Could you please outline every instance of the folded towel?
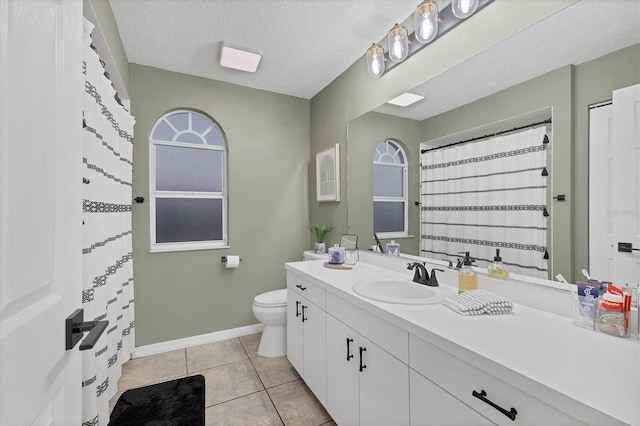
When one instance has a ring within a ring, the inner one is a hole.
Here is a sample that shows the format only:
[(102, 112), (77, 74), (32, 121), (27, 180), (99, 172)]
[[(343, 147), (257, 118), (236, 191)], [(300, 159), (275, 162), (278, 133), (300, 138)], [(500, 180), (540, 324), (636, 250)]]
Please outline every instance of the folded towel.
[(513, 308), (512, 302), (493, 293), (482, 289), (476, 289), (452, 296), (443, 300), (443, 304), (458, 313), (463, 315), (498, 314), (503, 314), (511, 312)]

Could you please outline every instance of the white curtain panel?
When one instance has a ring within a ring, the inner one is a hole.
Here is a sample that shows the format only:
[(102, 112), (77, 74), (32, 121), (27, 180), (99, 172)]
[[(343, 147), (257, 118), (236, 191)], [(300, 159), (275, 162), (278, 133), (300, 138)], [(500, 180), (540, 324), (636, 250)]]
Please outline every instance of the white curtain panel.
[(547, 234), (549, 217), (545, 216), (547, 201), (548, 176), (544, 172), (547, 164), (546, 125), (522, 131), (424, 152), (421, 157), (421, 250), (423, 256), (439, 259), (449, 259), (455, 263), (461, 252), (469, 251), (471, 256), (477, 259), (476, 266), (485, 267), (492, 262), (497, 248), (509, 270), (514, 273), (543, 278), (548, 278), (548, 267)]
[(109, 400), (116, 392), (122, 364), (130, 358), (134, 348), (134, 305), (131, 227), (132, 179), (132, 153), (134, 118), (115, 99), (116, 92), (106, 74), (98, 55), (91, 47), (91, 32), (94, 26), (85, 19), (83, 70), (85, 78), (83, 118), (84, 133), (83, 176), (83, 277), (82, 303), (85, 321), (108, 321), (109, 325), (93, 349), (83, 351), (83, 425), (107, 425), (109, 421)]

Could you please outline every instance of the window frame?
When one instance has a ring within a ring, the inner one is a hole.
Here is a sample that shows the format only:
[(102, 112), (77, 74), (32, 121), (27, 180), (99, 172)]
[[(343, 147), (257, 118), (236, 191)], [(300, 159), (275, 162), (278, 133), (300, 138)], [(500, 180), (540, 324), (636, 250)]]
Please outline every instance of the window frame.
[[(402, 196), (395, 197), (385, 196), (377, 196), (373, 193), (372, 212), (373, 223), (375, 227), (374, 211), (376, 202), (389, 202), (404, 203), (403, 216), (403, 221), (404, 227), (403, 231), (389, 232), (375, 232), (379, 238), (383, 239), (398, 238), (404, 238), (409, 236), (408, 227), (409, 227), (408, 208), (408, 171), (409, 161), (405, 150), (397, 140), (387, 138), (377, 144), (374, 149), (374, 158), (372, 164), (372, 192), (375, 192), (375, 188), (373, 188), (373, 176), (376, 165), (398, 167), (402, 167), (402, 184), (403, 192)], [(395, 155), (400, 152), (403, 160), (399, 163), (393, 163), (380, 161), (385, 155), (389, 155), (388, 152), (381, 154), (378, 150), (378, 146), (383, 142), (395, 146)]]
[[(152, 128), (149, 137), (149, 181), (150, 253), (163, 252), (201, 250), (228, 248), (228, 147), (227, 138), (221, 126), (211, 117), (200, 111), (184, 109), (170, 111), (158, 118)], [(157, 243), (156, 226), (156, 202), (157, 198), (196, 199), (222, 199), (222, 239), (216, 240), (172, 242)], [(172, 146), (182, 148), (211, 150), (221, 152), (222, 156), (221, 162), (222, 166), (221, 175), (222, 183), (220, 192), (156, 190), (156, 174), (157, 146)], [(223, 139), (224, 146), (207, 144), (205, 137), (206, 132), (199, 132), (192, 129), (187, 130), (198, 135), (203, 139), (203, 145), (198, 144), (174, 141), (178, 136), (185, 133), (185, 129), (179, 130), (169, 123), (175, 130), (173, 141), (159, 140), (153, 138), (157, 126), (171, 116), (180, 113), (190, 114), (188, 124), (191, 128), (192, 113), (199, 115), (218, 128)]]

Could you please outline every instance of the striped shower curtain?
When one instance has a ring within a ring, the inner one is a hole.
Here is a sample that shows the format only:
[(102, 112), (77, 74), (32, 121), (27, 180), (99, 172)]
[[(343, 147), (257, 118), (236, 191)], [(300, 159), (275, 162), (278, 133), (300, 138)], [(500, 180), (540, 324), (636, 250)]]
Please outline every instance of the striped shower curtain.
[(491, 263), (498, 248), (505, 265), (513, 273), (548, 279), (549, 271), (549, 258), (547, 239), (548, 223), (550, 218), (547, 206), (548, 195), (547, 148), (549, 140), (545, 125), (516, 133), (502, 135), (478, 141), (429, 150), (421, 155), (421, 254), (426, 257), (456, 261), (467, 250), (476, 261), (477, 266), (486, 267)]
[(83, 117), (83, 273), (82, 305), (85, 321), (98, 320), (110, 321), (107, 329), (94, 347), (83, 352), (82, 394), (83, 398), (83, 425), (107, 425), (109, 421), (109, 400), (116, 392), (122, 363), (129, 359), (134, 348), (134, 305), (131, 230), (133, 117), (116, 99), (116, 93), (105, 73), (98, 54), (92, 49), (90, 34), (94, 26), (85, 19), (84, 38), (83, 72), (85, 79)]

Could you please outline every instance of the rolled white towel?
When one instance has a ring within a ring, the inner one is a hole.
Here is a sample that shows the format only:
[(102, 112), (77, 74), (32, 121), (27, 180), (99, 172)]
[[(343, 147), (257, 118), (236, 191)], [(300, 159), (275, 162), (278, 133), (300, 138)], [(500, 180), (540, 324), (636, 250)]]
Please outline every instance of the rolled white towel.
[(464, 315), (473, 315), (488, 314), (492, 315), (499, 314), (503, 314), (511, 312), (513, 308), (512, 302), (493, 293), (483, 289), (475, 289), (443, 299), (443, 304), (458, 313)]

